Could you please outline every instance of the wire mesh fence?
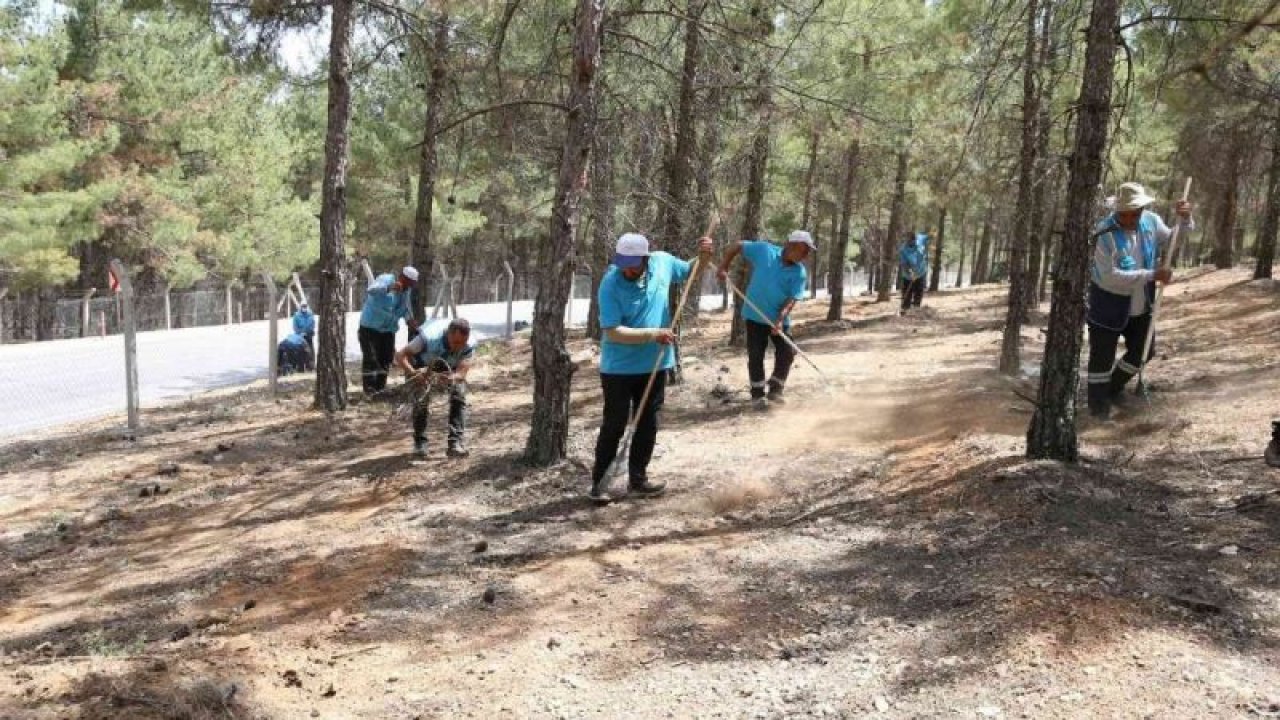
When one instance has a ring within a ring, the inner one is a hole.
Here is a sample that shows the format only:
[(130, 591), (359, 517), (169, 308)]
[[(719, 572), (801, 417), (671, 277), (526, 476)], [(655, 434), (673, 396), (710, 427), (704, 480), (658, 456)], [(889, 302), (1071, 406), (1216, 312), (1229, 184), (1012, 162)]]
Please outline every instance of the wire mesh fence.
[[(36, 301), (34, 308), (8, 298), (0, 299), (0, 317), (4, 318), (5, 342), (0, 349), (0, 427), (0, 438), (11, 437), (73, 421), (117, 414), (122, 418), (126, 403), (125, 343), (121, 336), (127, 312), (123, 294)], [(206, 288), (137, 296), (133, 304), (138, 383), (137, 398), (143, 411), (163, 403), (217, 388), (266, 378), (277, 348), (273, 346), (267, 316), (272, 305), (278, 310), (277, 342), (292, 332), (291, 316), (303, 298), (318, 306), (318, 286), (278, 287), (276, 297), (271, 298), (265, 284), (216, 289)], [(502, 336), (532, 322), (538, 283), (516, 277), (514, 297), (507, 298), (508, 277), (501, 282), (487, 281), (476, 301), (458, 302), (437, 308), (429, 304), (438, 323), (456, 313), (470, 320), (477, 341)], [(357, 362), (361, 354), (356, 336), (365, 293), (364, 277), (357, 277), (350, 289), (344, 353), (349, 361)], [(584, 326), (587, 321), (593, 286), (591, 274), (575, 274), (564, 320), (571, 326)], [(705, 272), (700, 283), (703, 309), (727, 307), (715, 272)], [(844, 284), (846, 296), (855, 296), (866, 288), (866, 272), (846, 266)], [(31, 322), (43, 311), (53, 331), (45, 337), (56, 342), (32, 342)], [(440, 281), (423, 283), (418, 290), (434, 300), (442, 286)], [(816, 278), (820, 298), (826, 296), (827, 273)], [(955, 272), (949, 270), (942, 283), (947, 287), (954, 285)], [(407, 330), (398, 331), (397, 346), (409, 342)], [(14, 316), (25, 318), (27, 325), (15, 325)], [(20, 341), (12, 343), (15, 330)]]

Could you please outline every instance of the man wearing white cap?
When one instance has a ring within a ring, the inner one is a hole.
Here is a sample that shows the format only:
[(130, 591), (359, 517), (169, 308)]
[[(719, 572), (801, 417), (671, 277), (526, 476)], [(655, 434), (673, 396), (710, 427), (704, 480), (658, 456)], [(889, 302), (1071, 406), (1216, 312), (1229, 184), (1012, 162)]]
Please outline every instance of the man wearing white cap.
[[(730, 248), (719, 266), (719, 276), (723, 283), (727, 280), (729, 266), (740, 253), (751, 266), (751, 277), (745, 292), (748, 302), (742, 310), (746, 328), (750, 390), (754, 405), (759, 409), (767, 409), (769, 401), (783, 403), (783, 390), (795, 355), (790, 345), (779, 336), (790, 331), (789, 315), (797, 301), (804, 299), (807, 282), (807, 272), (804, 262), (816, 245), (810, 233), (801, 229), (791, 232), (785, 247), (779, 247), (766, 241), (742, 241)], [(764, 356), (771, 338), (774, 346), (774, 366), (772, 374), (766, 382), (764, 367)]]
[[(1171, 237), (1172, 231), (1157, 214), (1146, 208), (1156, 201), (1137, 182), (1128, 182), (1121, 185), (1115, 197), (1111, 213), (1098, 224), (1094, 236), (1095, 250), (1092, 262), (1088, 314), (1090, 352), (1088, 364), (1088, 400), (1091, 414), (1100, 419), (1109, 419), (1112, 405), (1122, 401), (1125, 385), (1155, 353), (1154, 337), (1146, 359), (1141, 356), (1151, 320), (1151, 310), (1156, 282), (1167, 283), (1172, 279), (1171, 269), (1158, 267), (1159, 246)], [(1174, 208), (1184, 233), (1195, 229), (1190, 202), (1178, 201)], [(1116, 356), (1120, 337), (1125, 339), (1126, 353), (1117, 361)]]
[(395, 338), (401, 317), (405, 320), (411, 334), (416, 333), (418, 325), (414, 320), (410, 302), (410, 292), (416, 285), (419, 275), (413, 266), (405, 266), (398, 276), (388, 273), (378, 276), (367, 289), (358, 332), (358, 338), (362, 354), (362, 385), (366, 396), (385, 389), (388, 373), (395, 354)]
[[(664, 402), (666, 371), (674, 367), (672, 316), (669, 291), (673, 284), (689, 281), (692, 263), (660, 251), (650, 252), (648, 238), (636, 233), (626, 233), (618, 239), (612, 265), (601, 280), (598, 292), (598, 305), (602, 332), (600, 369), (604, 403), (603, 421), (596, 445), (590, 498), (597, 503), (609, 503), (605, 478), (632, 414), (636, 412), (655, 364), (660, 365), (632, 438), (628, 466), (630, 493), (641, 496), (656, 496), (665, 489), (665, 483), (649, 479), (647, 469), (655, 446), (659, 412)], [(704, 237), (699, 242), (700, 265), (705, 265), (710, 258), (712, 239)]]

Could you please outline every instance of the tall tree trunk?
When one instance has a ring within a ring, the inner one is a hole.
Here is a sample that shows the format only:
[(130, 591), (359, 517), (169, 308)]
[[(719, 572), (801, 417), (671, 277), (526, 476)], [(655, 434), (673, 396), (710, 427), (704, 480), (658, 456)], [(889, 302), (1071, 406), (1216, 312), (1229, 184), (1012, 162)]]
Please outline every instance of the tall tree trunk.
[(419, 164), (419, 179), (414, 226), (409, 260), (420, 272), (421, 283), (413, 293), (415, 317), (426, 319), (427, 305), (432, 300), (427, 297), (426, 289), (433, 278), (434, 258), (431, 247), (434, 191), (438, 173), (437, 136), (440, 122), (444, 90), (447, 83), (447, 65), (449, 17), (445, 14), (437, 19), (430, 52), (431, 67), (426, 89), (426, 104)]
[(1040, 103), (1037, 125), (1038, 135), (1033, 193), (1031, 220), (1029, 231), (1029, 246), (1027, 278), (1025, 289), (1024, 305), (1027, 311), (1038, 307), (1040, 300), (1039, 289), (1045, 250), (1047, 244), (1045, 223), (1047, 210), (1046, 205), (1049, 186), (1048, 175), (1049, 124), (1050, 118), (1044, 103)]
[(695, 106), (697, 101), (695, 91), (700, 57), (701, 15), (707, 0), (688, 0), (685, 23), (684, 54), (679, 81), (673, 145), (667, 164), (664, 219), (658, 245), (678, 255), (689, 254), (695, 243), (688, 230), (689, 196), (694, 177), (693, 162), (697, 147)]
[(351, 71), (352, 0), (332, 0), (330, 52), (329, 56), (327, 126), (325, 149), (325, 168), (322, 189), (319, 316), (314, 402), (316, 407), (332, 413), (347, 407), (347, 381), (345, 365), (346, 331), (345, 253), (346, 179), (349, 156), (351, 97), (350, 75)]
[(1280, 117), (1273, 121), (1271, 143), (1272, 141), (1270, 164), (1268, 171), (1266, 202), (1263, 216), (1257, 240), (1257, 254), (1253, 278), (1258, 279), (1271, 278), (1277, 235), (1280, 230)]
[(1227, 162), (1227, 171), (1215, 236), (1215, 246), (1213, 261), (1217, 268), (1224, 269), (1234, 267), (1234, 245), (1238, 211), (1238, 203), (1241, 167), (1242, 143), (1234, 140)]
[(531, 464), (546, 466), (563, 459), (567, 449), (571, 380), (574, 367), (565, 344), (565, 308), (570, 292), (575, 264), (575, 240), (580, 211), (580, 201), (587, 182), (590, 153), (595, 132), (595, 100), (601, 57), (601, 39), (605, 0), (577, 0), (573, 56), (567, 101), (566, 129), (548, 240), (541, 244), (538, 267), (540, 274), (533, 329), (533, 417), (524, 455)]
[(960, 250), (957, 268), (957, 278), (954, 287), (959, 288), (963, 287), (964, 272), (965, 268), (966, 252), (968, 241), (968, 232), (965, 221), (966, 221), (967, 212), (963, 212), (959, 224), (960, 234), (959, 246)]
[(938, 291), (941, 285), (941, 278), (943, 271), (943, 247), (945, 239), (945, 232), (948, 208), (944, 206), (939, 210), (938, 229), (938, 234), (936, 240), (932, 271), (932, 275), (929, 285), (929, 289), (932, 293)]
[(898, 153), (893, 196), (891, 206), (888, 231), (881, 246), (880, 263), (880, 273), (876, 302), (887, 302), (890, 298), (892, 285), (894, 251), (902, 233), (905, 198), (905, 191), (909, 162), (909, 148), (903, 147)]
[[(816, 124), (811, 130), (809, 149), (808, 165), (805, 177), (800, 228), (813, 233), (816, 239), (818, 233), (811, 227), (814, 183), (820, 139), (820, 133)], [(817, 282), (818, 252), (812, 252), (809, 259), (810, 299), (816, 298)]]
[(1074, 462), (1079, 458), (1076, 428), (1076, 402), (1084, 313), (1084, 301), (1092, 252), (1091, 225), (1095, 215), (1097, 189), (1102, 173), (1102, 153), (1106, 146), (1111, 107), (1119, 0), (1094, 0), (1088, 31), (1084, 72), (1078, 107), (1077, 131), (1067, 196), (1065, 237), (1062, 244), (1061, 261), (1056, 276), (1037, 405), (1027, 433), (1027, 457), (1039, 459), (1053, 459)]
[(829, 304), (827, 320), (833, 321), (842, 319), (844, 288), (844, 264), (850, 237), (852, 215), (856, 176), (860, 152), (860, 141), (856, 138), (850, 142), (845, 154), (845, 169), (840, 207), (840, 219), (837, 237), (832, 237), (831, 248), (829, 254)]
[(1007, 299), (1007, 309), (999, 363), (1000, 372), (1010, 376), (1020, 373), (1021, 330), (1026, 317), (1026, 300), (1028, 293), (1028, 245), (1034, 217), (1033, 185), (1036, 181), (1036, 153), (1039, 136), (1037, 125), (1040, 116), (1037, 104), (1036, 81), (1036, 53), (1038, 4), (1036, 0), (1027, 0), (1024, 53), (1021, 151), (1017, 207), (1009, 261), (1010, 284)]
[[(755, 98), (755, 106), (761, 110), (751, 149), (747, 190), (740, 235), (744, 239), (757, 239), (761, 237), (763, 203), (770, 142), (770, 110), (771, 96), (768, 85), (769, 73), (766, 65), (758, 80), (760, 87)], [(739, 346), (744, 342), (745, 332), (741, 302), (735, 302), (729, 345)], [(748, 281), (744, 263), (740, 263), (738, 276), (734, 281), (744, 288)]]
[[(694, 179), (694, 157), (697, 151), (696, 83), (701, 56), (701, 16), (707, 0), (688, 0), (685, 24), (684, 53), (679, 81), (673, 148), (668, 159), (666, 199), (661, 246), (678, 255), (686, 257), (696, 251), (696, 239), (692, 234), (690, 193)], [(675, 367), (668, 381), (674, 385), (681, 384), (683, 377), (683, 356), (681, 343), (674, 347)], [(700, 302), (700, 289), (694, 285), (690, 290), (689, 300), (683, 311), (685, 320), (696, 317)], [(673, 283), (669, 289), (669, 301), (673, 309), (678, 303), (682, 286)]]
[(595, 145), (592, 151), (592, 172), (590, 194), (592, 216), (590, 249), (587, 255), (592, 269), (592, 284), (587, 326), (588, 337), (598, 340), (602, 339), (599, 319), (598, 289), (610, 257), (610, 249), (614, 239), (614, 223), (615, 201), (613, 190), (613, 176), (612, 138), (608, 128), (600, 126), (594, 136)]
[(971, 276), (971, 285), (987, 283), (991, 259), (991, 236), (993, 224), (994, 207), (992, 203), (988, 208), (984, 216), (981, 236), (979, 240), (974, 264)]

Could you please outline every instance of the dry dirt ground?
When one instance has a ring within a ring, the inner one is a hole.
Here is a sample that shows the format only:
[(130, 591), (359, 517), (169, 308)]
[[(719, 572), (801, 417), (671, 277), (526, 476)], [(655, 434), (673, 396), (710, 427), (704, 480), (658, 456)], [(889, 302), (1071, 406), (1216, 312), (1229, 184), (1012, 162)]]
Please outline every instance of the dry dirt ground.
[(726, 402), (712, 392), (718, 382), (745, 388), (745, 358), (724, 347), (726, 319), (712, 315), (690, 334), (688, 383), (670, 391), (652, 473), (670, 482), (665, 497), (593, 509), (581, 498), (600, 409), (596, 367), (589, 359), (575, 377), (570, 463), (534, 470), (518, 462), (530, 412), (527, 341), (489, 349), (473, 383), (473, 455), (459, 462), (443, 457), (442, 412), (433, 418), (434, 445), (428, 461), (410, 461), (408, 430), (385, 403), (364, 403), (335, 418), (309, 409), (307, 379), (295, 380), (277, 401), (258, 386), (145, 413), (148, 432), (129, 443), (102, 426), (0, 448), (0, 718), (476, 718), (1091, 717), (1220, 718), (1280, 716), (1280, 475), (1259, 460), (1272, 416), (1280, 412), (1280, 292), (1241, 273), (1200, 271), (1171, 289), (1151, 407), (1136, 398), (1115, 423), (1085, 428), (1082, 464), (1028, 463), (1020, 456), (1044, 318), (1026, 329), (1028, 376), (1013, 382), (994, 374), (1005, 289), (984, 287), (933, 295), (916, 315), (899, 319), (890, 306), (855, 299), (843, 323), (824, 322), (824, 307), (804, 307), (796, 336), (832, 382), (797, 364), (786, 407), (753, 413), (738, 390)]

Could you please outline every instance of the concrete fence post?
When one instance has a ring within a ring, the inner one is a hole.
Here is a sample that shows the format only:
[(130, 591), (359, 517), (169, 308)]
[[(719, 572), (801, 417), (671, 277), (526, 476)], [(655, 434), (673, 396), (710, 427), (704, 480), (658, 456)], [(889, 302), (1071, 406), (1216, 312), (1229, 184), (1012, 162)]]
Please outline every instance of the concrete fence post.
[(278, 305), (275, 301), (277, 290), (273, 279), (269, 273), (264, 272), (263, 276), (267, 291), (268, 324), (269, 386), (271, 394), (275, 395), (277, 391), (278, 359), (277, 349), (278, 345)]
[(166, 330), (172, 330), (172, 324), (171, 295), (172, 287), (171, 283), (165, 283), (163, 299), (164, 303), (165, 324)]
[(118, 297), (123, 319), (123, 331), (125, 347), (126, 396), (128, 427), (131, 433), (136, 433), (139, 426), (139, 389), (137, 359), (136, 329), (134, 307), (134, 294), (130, 277), (123, 263), (117, 259), (112, 259), (110, 265), (119, 285)]
[(89, 328), (91, 320), (90, 301), (93, 296), (96, 292), (96, 288), (91, 288), (84, 292), (81, 303), (81, 320), (80, 337), (85, 338), (89, 336)]
[(511, 266), (508, 261), (504, 260), (503, 263), (505, 273), (507, 278), (506, 309), (506, 330), (505, 334), (508, 339), (512, 338), (514, 330), (513, 323), (513, 304), (515, 275)]
[(4, 288), (0, 290), (0, 344), (4, 343), (5, 339), (7, 319), (6, 306), (5, 300), (9, 292), (9, 288)]

